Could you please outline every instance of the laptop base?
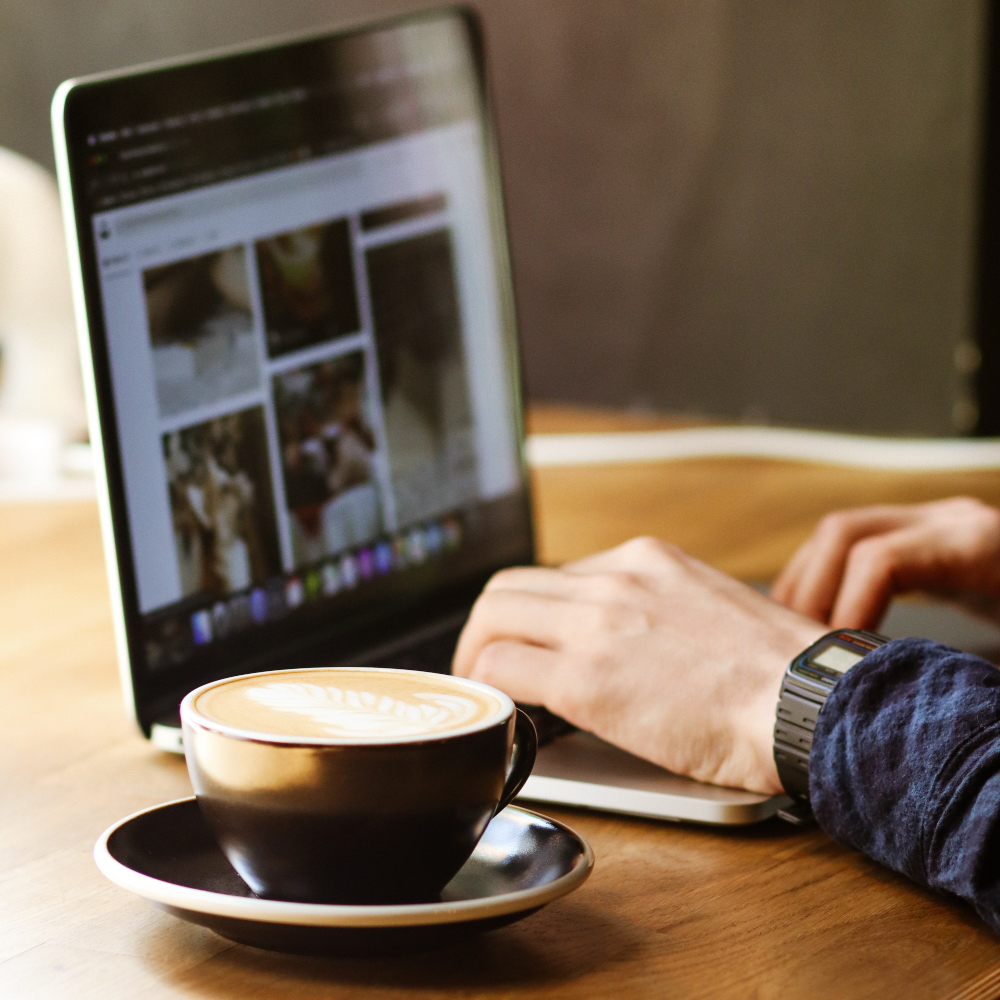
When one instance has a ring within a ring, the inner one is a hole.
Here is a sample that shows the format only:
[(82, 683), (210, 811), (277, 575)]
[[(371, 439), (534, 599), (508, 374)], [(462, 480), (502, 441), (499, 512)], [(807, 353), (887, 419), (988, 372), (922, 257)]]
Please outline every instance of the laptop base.
[(792, 801), (785, 796), (773, 796), (711, 785), (677, 775), (601, 740), (593, 734), (577, 731), (561, 737), (539, 750), (534, 769), (519, 796), (520, 800), (587, 808), (649, 818), (721, 825), (746, 825), (768, 819)]

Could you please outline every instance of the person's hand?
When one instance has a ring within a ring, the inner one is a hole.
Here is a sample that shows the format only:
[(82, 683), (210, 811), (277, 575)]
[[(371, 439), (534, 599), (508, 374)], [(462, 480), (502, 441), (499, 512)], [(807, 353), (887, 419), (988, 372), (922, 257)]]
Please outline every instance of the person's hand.
[(474, 607), (456, 650), (453, 672), (499, 687), (519, 702), (541, 705), (614, 744), (676, 772), (705, 781), (770, 793), (781, 791), (772, 754), (774, 720), (782, 674), (791, 659), (823, 634), (825, 629), (665, 543), (650, 539), (640, 539), (560, 569), (526, 568), (503, 570), (491, 580)]
[(996, 617), (1000, 599), (1000, 511), (971, 498), (956, 498), (913, 506), (875, 506), (833, 513), (822, 520), (811, 538), (798, 549), (773, 586), (771, 596), (788, 607), (834, 628), (877, 628), (894, 594), (919, 591), (959, 602), (979, 614)]

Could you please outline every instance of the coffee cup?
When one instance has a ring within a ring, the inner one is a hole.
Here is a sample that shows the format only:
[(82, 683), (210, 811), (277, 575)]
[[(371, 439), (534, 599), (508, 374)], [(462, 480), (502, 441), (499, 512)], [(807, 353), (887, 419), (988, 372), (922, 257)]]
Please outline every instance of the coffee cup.
[(374, 668), (324, 668), (264, 672), (212, 682), (187, 694), (180, 707), (187, 764), (201, 812), (232, 865), (257, 896), (296, 901), (354, 904), (416, 903), (434, 900), (469, 857), (492, 817), (513, 799), (533, 769), (537, 740), (531, 720), (503, 693), (484, 684), (448, 675)]

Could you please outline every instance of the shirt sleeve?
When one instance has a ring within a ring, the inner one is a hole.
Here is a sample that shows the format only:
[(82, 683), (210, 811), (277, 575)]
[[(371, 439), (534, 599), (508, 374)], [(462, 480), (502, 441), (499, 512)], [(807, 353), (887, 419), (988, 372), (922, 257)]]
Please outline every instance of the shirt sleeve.
[(904, 639), (890, 642), (867, 655), (838, 682), (819, 715), (810, 760), (810, 799), (818, 823), (832, 837), (922, 884), (967, 899), (992, 929), (1000, 934), (1000, 671), (987, 661), (926, 640)]

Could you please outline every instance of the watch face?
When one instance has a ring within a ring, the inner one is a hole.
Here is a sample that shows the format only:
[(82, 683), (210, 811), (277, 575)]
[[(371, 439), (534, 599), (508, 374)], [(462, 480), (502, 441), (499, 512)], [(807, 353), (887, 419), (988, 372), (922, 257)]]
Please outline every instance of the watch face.
[(809, 661), (812, 665), (824, 668), (824, 670), (837, 676), (841, 676), (863, 658), (864, 654), (833, 642), (810, 657)]
[(830, 687), (867, 654), (868, 651), (855, 648), (831, 638), (797, 662), (792, 667), (793, 672)]

